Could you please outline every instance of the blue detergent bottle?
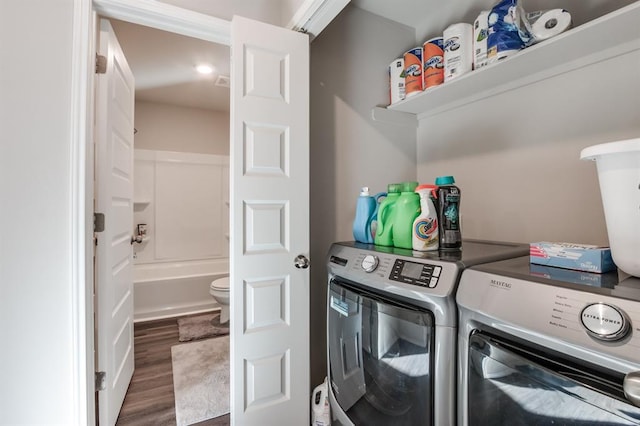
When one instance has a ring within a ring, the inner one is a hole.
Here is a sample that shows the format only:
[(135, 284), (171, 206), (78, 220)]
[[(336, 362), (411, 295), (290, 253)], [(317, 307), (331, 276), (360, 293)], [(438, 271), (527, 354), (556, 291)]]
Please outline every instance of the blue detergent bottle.
[(368, 187), (362, 187), (357, 201), (355, 217), (353, 224), (353, 236), (356, 241), (364, 243), (373, 244), (375, 232), (375, 223), (377, 216), (378, 199), (386, 195), (384, 192), (379, 193), (374, 196), (370, 195)]

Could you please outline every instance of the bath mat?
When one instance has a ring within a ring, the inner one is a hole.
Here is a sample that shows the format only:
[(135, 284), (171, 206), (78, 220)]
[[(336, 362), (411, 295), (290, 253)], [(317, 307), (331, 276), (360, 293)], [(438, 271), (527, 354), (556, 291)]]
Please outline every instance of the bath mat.
[(228, 322), (222, 325), (219, 323), (220, 315), (219, 313), (210, 313), (206, 314), (181, 318), (178, 319), (179, 342), (184, 342), (218, 336), (227, 335), (229, 332), (229, 324)]
[(175, 400), (176, 420), (177, 426), (186, 426), (229, 413), (230, 409), (229, 335), (220, 337), (171, 346)]

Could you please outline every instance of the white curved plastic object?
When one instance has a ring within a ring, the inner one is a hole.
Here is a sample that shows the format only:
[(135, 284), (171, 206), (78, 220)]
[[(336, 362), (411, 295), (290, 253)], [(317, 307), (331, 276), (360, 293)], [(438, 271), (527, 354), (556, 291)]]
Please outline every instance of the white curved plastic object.
[(640, 277), (640, 138), (591, 146), (582, 150), (580, 159), (596, 161), (598, 175), (606, 223), (613, 260), (621, 270), (631, 275)]

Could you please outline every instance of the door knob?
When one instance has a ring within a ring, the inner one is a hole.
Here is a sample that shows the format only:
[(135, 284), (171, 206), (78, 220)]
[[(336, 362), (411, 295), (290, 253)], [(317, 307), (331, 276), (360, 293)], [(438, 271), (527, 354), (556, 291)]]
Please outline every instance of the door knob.
[(135, 235), (131, 236), (130, 244), (133, 245), (134, 242), (139, 244), (142, 243), (143, 239), (143, 236), (138, 234), (139, 235)]
[(309, 266), (309, 259), (303, 255), (299, 255), (295, 258), (294, 263), (295, 267), (301, 269), (307, 269)]

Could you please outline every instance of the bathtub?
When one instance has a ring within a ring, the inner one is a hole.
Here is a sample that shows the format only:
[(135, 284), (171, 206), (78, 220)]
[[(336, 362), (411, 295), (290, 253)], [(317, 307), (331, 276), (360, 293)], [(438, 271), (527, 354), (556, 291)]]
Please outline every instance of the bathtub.
[(229, 275), (229, 266), (228, 259), (171, 262), (140, 264), (134, 265), (134, 322), (139, 322), (213, 310), (220, 307), (209, 293), (211, 281)]

